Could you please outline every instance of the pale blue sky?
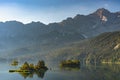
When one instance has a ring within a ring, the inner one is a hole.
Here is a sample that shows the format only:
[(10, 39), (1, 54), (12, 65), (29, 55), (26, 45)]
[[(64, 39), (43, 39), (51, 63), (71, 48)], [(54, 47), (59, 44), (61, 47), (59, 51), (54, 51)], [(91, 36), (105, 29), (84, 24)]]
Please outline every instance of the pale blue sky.
[(101, 8), (105, 8), (113, 12), (120, 11), (120, 0), (0, 0), (0, 21), (1, 21), (5, 22), (3, 21), (16, 20), (24, 23), (28, 23), (32, 21), (38, 21), (42, 22), (46, 24), (54, 22), (59, 22), (67, 18), (68, 17), (73, 17), (77, 14), (84, 14), (86, 15), (95, 11), (96, 9)]

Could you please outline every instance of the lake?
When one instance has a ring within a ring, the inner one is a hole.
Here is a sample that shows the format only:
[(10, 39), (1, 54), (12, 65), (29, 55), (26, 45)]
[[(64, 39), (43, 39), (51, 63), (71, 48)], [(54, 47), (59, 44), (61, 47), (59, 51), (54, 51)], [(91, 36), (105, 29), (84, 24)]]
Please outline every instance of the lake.
[(0, 63), (0, 80), (120, 80), (120, 65), (104, 65), (106, 64), (99, 65), (95, 66), (97, 65), (89, 65), (81, 66), (80, 69), (63, 68), (61, 68), (57, 67), (53, 69), (52, 68), (46, 71), (47, 72), (39, 73), (30, 74), (24, 73), (26, 74), (20, 73), (9, 73), (9, 69), (17, 68), (18, 67), (13, 67), (9, 65), (4, 63)]

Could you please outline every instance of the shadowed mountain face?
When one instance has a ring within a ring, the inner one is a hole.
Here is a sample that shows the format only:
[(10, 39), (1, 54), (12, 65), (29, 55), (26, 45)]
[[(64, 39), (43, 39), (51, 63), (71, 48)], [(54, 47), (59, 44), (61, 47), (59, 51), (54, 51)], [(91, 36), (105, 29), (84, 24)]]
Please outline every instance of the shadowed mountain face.
[(93, 37), (99, 35), (100, 33), (114, 31), (120, 30), (120, 12), (112, 13), (109, 11), (103, 8), (99, 9), (90, 15), (77, 15), (73, 18), (66, 18), (68, 19), (61, 21), (63, 22), (55, 23), (51, 23), (47, 25), (44, 24), (40, 22), (32, 22), (28, 24), (24, 24), (20, 22), (14, 21), (8, 21), (4, 23), (1, 22), (0, 25), (0, 55), (5, 57), (9, 55), (9, 57), (18, 56), (29, 54), (41, 54), (46, 53), (54, 49), (62, 47), (67, 44), (73, 42), (84, 39)]
[(98, 36), (88, 40), (76, 42), (70, 44), (62, 48), (58, 49), (54, 51), (50, 54), (47, 54), (46, 57), (48, 60), (49, 61), (54, 62), (58, 62), (62, 60), (71, 59), (78, 59), (82, 62), (91, 63), (98, 62), (96, 63), (105, 62), (119, 62), (120, 60), (120, 31), (118, 32), (110, 32), (104, 33)]

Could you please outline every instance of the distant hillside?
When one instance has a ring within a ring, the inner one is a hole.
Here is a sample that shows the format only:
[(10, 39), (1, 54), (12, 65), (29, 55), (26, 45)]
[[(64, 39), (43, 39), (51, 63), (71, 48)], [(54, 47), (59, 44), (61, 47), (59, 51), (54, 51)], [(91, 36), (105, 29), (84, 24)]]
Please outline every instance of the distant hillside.
[[(29, 24), (25, 24), (15, 21), (10, 21), (3, 23), (1, 21), (0, 26), (0, 54), (1, 52), (0, 56), (7, 57), (7, 58), (9, 57), (13, 57), (29, 54), (41, 53), (45, 53), (45, 51), (49, 51), (50, 50), (64, 45), (61, 45), (67, 43), (74, 41), (85, 39), (85, 38), (82, 34), (76, 33), (61, 33), (53, 28), (49, 27), (48, 26), (43, 24), (39, 22), (33, 22)], [(62, 44), (59, 44), (60, 43)]]
[(14, 21), (0, 22), (0, 56), (9, 58), (13, 57), (12, 58), (19, 56), (19, 57), (21, 56), (38, 54), (42, 54), (49, 53), (49, 52), (62, 47), (73, 42), (75, 42), (86, 39), (94, 37), (102, 33), (106, 32), (119, 31), (120, 29), (120, 12), (111, 12), (103, 8), (101, 8), (88, 15), (81, 15), (79, 14), (72, 18), (70, 17), (58, 23), (51, 23), (47, 25), (44, 24), (40, 22), (32, 22), (28, 24), (24, 24), (20, 22), (16, 21)]
[(106, 32), (108, 33), (104, 33), (96, 37), (89, 40), (77, 42), (75, 42), (67, 46), (52, 52), (52, 53), (46, 56), (47, 59), (53, 61), (59, 62), (60, 60), (71, 59), (78, 59), (82, 61), (82, 62), (91, 63), (98, 62), (96, 63), (105, 62), (120, 62), (120, 32)]

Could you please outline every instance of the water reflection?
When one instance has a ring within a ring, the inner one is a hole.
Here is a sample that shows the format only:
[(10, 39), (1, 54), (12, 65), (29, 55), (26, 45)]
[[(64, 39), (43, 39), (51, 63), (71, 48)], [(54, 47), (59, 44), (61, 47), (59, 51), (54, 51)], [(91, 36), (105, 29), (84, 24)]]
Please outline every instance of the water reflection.
[[(89, 80), (87, 79), (94, 80), (120, 80), (120, 65), (111, 64), (111, 65), (106, 64), (108, 65), (105, 64), (103, 65), (94, 66), (92, 65), (87, 65), (84, 67), (83, 68), (82, 70), (81, 68), (81, 73), (85, 74), (84, 75), (84, 78), (83, 80)], [(86, 76), (87, 74), (87, 77), (85, 77)]]
[(48, 70), (39, 70), (41, 71), (29, 72), (25, 73), (21, 72), (19, 72), (20, 75), (26, 79), (27, 78), (33, 78), (33, 75), (36, 75), (40, 78), (44, 78), (45, 72)]
[(64, 67), (60, 66), (60, 70), (62, 70), (67, 71), (65, 70), (70, 71), (79, 71), (80, 69), (80, 67)]
[[(43, 80), (57, 80), (55, 79), (60, 80), (120, 80), (120, 65), (110, 64), (112, 65), (105, 64), (101, 64), (103, 65), (86, 65), (82, 66), (81, 64), (81, 67), (79, 69), (71, 68), (61, 68), (60, 66), (59, 70), (57, 66), (56, 68), (58, 69), (53, 69), (52, 67), (52, 69), (47, 71), (47, 74), (46, 71), (39, 72), (29, 73), (19, 73), (22, 76), (18, 76), (18, 73), (13, 74), (12, 73), (10, 74), (4, 73), (3, 75), (1, 72), (0, 76), (1, 74), (1, 80), (23, 80), (24, 77), (25, 79), (26, 80), (41, 80), (39, 79), (43, 78)], [(0, 69), (2, 70), (4, 69), (5, 71), (7, 67), (5, 67), (9, 65), (2, 65), (4, 64), (0, 65)], [(11, 69), (10, 67), (9, 69)], [(7, 70), (8, 72), (8, 69)], [(73, 71), (74, 70), (76, 71)]]
[[(78, 79), (85, 80), (120, 80), (120, 65), (110, 64), (112, 65), (105, 64), (101, 64), (103, 65), (86, 65), (82, 66), (79, 68), (72, 68), (66, 67), (68, 68), (64, 67), (63, 67), (59, 69), (64, 70), (64, 72), (61, 74), (67, 75), (65, 76), (68, 76), (64, 79), (68, 80), (72, 78), (75, 78), (73, 79), (76, 80), (80, 80)], [(65, 69), (66, 70), (70, 72), (66, 72), (66, 74), (65, 74)], [(72, 77), (71, 76), (72, 74)]]

